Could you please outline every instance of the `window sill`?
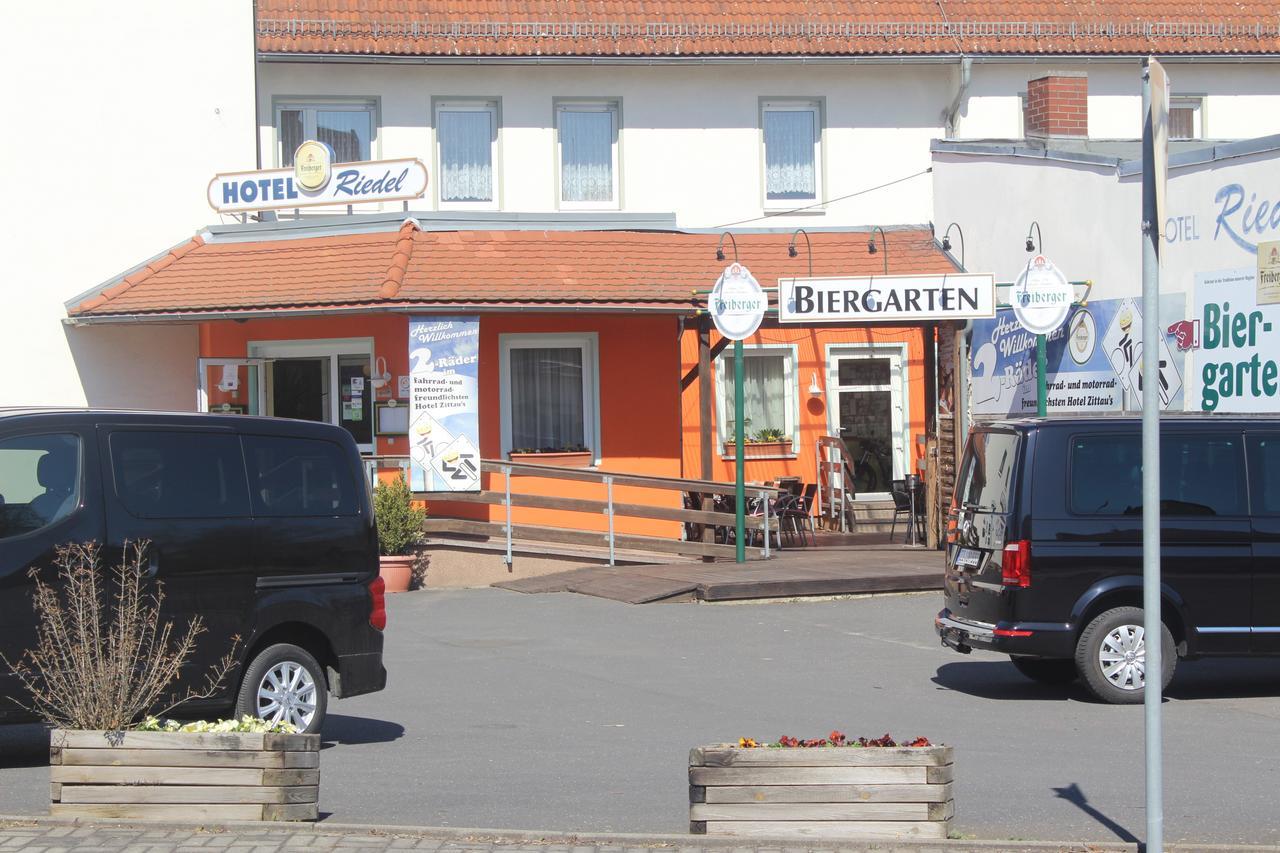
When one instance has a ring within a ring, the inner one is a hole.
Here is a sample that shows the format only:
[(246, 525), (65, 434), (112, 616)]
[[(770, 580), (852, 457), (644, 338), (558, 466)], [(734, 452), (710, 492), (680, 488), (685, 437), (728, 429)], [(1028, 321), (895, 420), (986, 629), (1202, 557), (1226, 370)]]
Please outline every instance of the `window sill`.
[[(815, 200), (813, 201), (798, 201), (795, 205), (787, 206), (776, 206), (768, 205), (763, 208), (764, 213), (773, 215), (784, 214), (799, 216), (824, 216), (827, 211), (821, 207), (810, 207), (810, 205), (822, 205), (826, 202)], [(796, 209), (802, 207), (806, 209)]]

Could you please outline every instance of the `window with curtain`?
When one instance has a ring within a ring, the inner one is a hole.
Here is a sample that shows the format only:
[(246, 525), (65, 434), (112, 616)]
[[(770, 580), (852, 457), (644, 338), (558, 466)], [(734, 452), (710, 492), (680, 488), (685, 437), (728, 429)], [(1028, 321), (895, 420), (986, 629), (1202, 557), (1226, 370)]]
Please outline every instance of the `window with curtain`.
[(522, 346), (510, 348), (508, 370), (510, 393), (510, 437), (512, 451), (563, 451), (588, 449), (584, 387), (584, 348), (577, 346), (535, 348)]
[(557, 126), (560, 167), (560, 200), (562, 204), (601, 207), (617, 205), (617, 104), (568, 104), (557, 107)]
[(440, 104), (436, 113), (436, 129), (438, 144), (438, 184), (441, 204), (488, 205), (495, 201), (495, 161), (494, 152), (497, 135), (497, 109), (494, 103), (476, 103), (472, 104)]
[(817, 199), (820, 176), (819, 148), (820, 136), (820, 121), (818, 104), (810, 102), (770, 102), (765, 104), (762, 113), (764, 147), (766, 202), (812, 201)]
[(333, 151), (335, 163), (372, 160), (372, 143), (375, 132), (374, 105), (369, 102), (347, 103), (288, 104), (278, 106), (276, 112), (276, 127), (279, 150), (277, 155), (280, 167), (292, 167), (294, 153), (303, 140), (312, 139), (328, 144)]
[(1171, 98), (1168, 120), (1168, 139), (1199, 139), (1204, 137), (1202, 123), (1202, 100), (1198, 98)]
[[(743, 369), (744, 423), (745, 434), (749, 438), (776, 440), (772, 435), (760, 436), (762, 432), (779, 433), (781, 438), (793, 438), (793, 431), (790, 414), (794, 397), (794, 391), (789, 362), (792, 354), (788, 351), (744, 353)], [(725, 442), (733, 439), (736, 414), (734, 384), (734, 360), (731, 355), (721, 356), (718, 385), (722, 404), (722, 431)]]

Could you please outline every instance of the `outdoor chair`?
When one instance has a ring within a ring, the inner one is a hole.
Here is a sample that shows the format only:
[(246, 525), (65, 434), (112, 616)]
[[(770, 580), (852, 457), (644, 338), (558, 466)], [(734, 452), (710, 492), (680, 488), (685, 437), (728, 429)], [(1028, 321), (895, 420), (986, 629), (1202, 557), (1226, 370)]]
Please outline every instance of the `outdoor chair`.
[(779, 511), (780, 521), (789, 523), (792, 533), (799, 538), (802, 547), (806, 544), (804, 531), (808, 531), (811, 543), (816, 547), (816, 527), (812, 514), (812, 498), (816, 491), (816, 485), (806, 487), (805, 494), (791, 497)]
[[(911, 515), (912, 510), (911, 497), (908, 492), (905, 480), (893, 480), (891, 484), (891, 494), (894, 504), (894, 512), (889, 541), (892, 543), (897, 523), (900, 516), (907, 516), (908, 531), (913, 522)], [(906, 533), (904, 530), (904, 542)]]

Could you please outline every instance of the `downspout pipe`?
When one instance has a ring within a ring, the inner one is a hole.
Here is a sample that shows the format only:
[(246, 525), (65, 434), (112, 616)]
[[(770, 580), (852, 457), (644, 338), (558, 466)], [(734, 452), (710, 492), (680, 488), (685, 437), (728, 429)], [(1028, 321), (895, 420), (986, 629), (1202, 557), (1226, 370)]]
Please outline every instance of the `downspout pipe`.
[(945, 130), (945, 138), (954, 138), (956, 129), (956, 123), (959, 111), (967, 96), (971, 81), (971, 76), (973, 61), (971, 56), (961, 56), (959, 62), (959, 81), (956, 93), (953, 99), (944, 114)]

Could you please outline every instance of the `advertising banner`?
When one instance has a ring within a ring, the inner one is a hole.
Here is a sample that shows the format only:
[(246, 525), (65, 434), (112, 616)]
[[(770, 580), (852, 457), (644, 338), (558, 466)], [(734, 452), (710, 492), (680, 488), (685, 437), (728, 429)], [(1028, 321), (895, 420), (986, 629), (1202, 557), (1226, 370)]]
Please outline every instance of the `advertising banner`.
[(409, 442), (412, 463), (411, 486), (414, 491), (480, 491), (480, 467), (478, 409), (479, 318), (475, 316), (431, 317), (409, 318), (410, 408)]
[[(1065, 323), (1047, 335), (1048, 414), (1133, 411), (1141, 409), (1142, 317), (1137, 299), (1097, 300), (1072, 308)], [(1036, 413), (1036, 336), (1022, 328), (1010, 309), (1001, 309), (994, 319), (974, 320), (970, 351), (971, 403), (975, 415), (1032, 416)], [(1164, 409), (1181, 410), (1183, 403), (1184, 353), (1170, 347), (1162, 335), (1160, 356), (1161, 400)], [(1183, 306), (1171, 303), (1162, 306), (1162, 329), (1183, 318)]]
[(1247, 267), (1197, 274), (1195, 287), (1196, 313), (1200, 323), (1200, 349), (1195, 357), (1197, 368), (1190, 382), (1191, 408), (1207, 412), (1256, 413), (1280, 413), (1280, 305), (1258, 305), (1257, 269)]

